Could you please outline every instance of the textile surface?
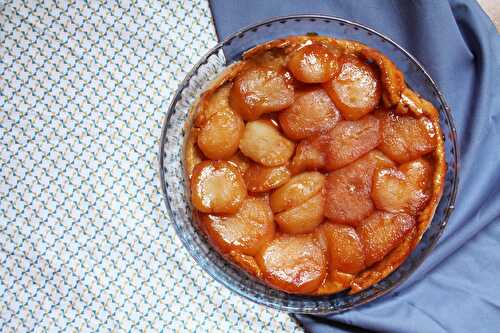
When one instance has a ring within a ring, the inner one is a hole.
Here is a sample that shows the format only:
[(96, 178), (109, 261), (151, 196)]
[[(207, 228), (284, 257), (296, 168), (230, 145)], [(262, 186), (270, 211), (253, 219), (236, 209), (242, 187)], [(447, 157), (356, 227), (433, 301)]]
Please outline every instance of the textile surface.
[(251, 303), (229, 292), (200, 269), (182, 246), (170, 224), (160, 190), (157, 157), (162, 123), (170, 99), (187, 72), (216, 41), (207, 1), (113, 1), (91, 2), (76, 1), (4, 2), (0, 4), (0, 332), (43, 331), (152, 331), (243, 332), (254, 331), (293, 332), (298, 328), (287, 315)]

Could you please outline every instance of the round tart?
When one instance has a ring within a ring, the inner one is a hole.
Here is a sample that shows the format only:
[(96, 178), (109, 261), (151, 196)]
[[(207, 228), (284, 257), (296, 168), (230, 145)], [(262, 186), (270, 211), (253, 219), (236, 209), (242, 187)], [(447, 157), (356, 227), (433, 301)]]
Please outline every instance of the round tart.
[(184, 149), (185, 171), (190, 183), (190, 193), (196, 219), (215, 248), (229, 260), (271, 287), (290, 293), (314, 295), (330, 294), (349, 289), (349, 293), (356, 293), (378, 282), (397, 268), (417, 245), (432, 219), (442, 194), (446, 167), (443, 142), (438, 113), (434, 106), (408, 87), (401, 72), (388, 57), (376, 50), (355, 41), (340, 40), (322, 36), (292, 36), (260, 45), (246, 52), (242, 60), (228, 67), (202, 94), (193, 108), (194, 118)]

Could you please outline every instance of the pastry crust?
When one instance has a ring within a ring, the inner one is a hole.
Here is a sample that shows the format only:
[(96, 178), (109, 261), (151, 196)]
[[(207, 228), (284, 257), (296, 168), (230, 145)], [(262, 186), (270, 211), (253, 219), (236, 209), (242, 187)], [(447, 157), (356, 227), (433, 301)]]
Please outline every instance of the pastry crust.
[[(431, 197), (425, 207), (417, 216), (417, 224), (400, 244), (380, 261), (356, 275), (339, 272), (330, 272), (323, 283), (313, 294), (322, 295), (335, 293), (345, 289), (350, 289), (349, 293), (354, 294), (371, 286), (384, 278), (397, 269), (416, 247), (430, 224), (442, 195), (444, 186), (446, 169), (444, 142), (439, 121), (439, 113), (432, 104), (407, 87), (403, 74), (388, 57), (376, 50), (356, 41), (340, 40), (324, 36), (290, 36), (290, 37), (274, 40), (257, 46), (243, 53), (243, 60), (232, 64), (213, 81), (209, 85), (192, 108), (190, 119), (200, 113), (200, 109), (205, 107), (209, 99), (217, 89), (226, 83), (231, 81), (248, 66), (252, 65), (255, 59), (267, 52), (276, 52), (286, 59), (294, 51), (306, 45), (313, 43), (320, 43), (335, 52), (353, 54), (368, 61), (378, 68), (383, 91), (382, 102), (385, 108), (391, 108), (400, 115), (409, 114), (417, 118), (425, 116), (430, 119), (434, 127), (437, 145), (431, 156), (434, 168), (433, 173), (433, 183)], [(200, 128), (192, 127), (188, 122), (186, 130), (190, 132), (185, 143), (184, 152), (184, 161), (185, 171), (189, 178), (195, 165), (205, 158), (196, 145), (196, 135)], [(248, 272), (258, 277), (262, 275), (260, 270), (253, 260), (232, 252), (229, 258), (238, 263)], [(193, 217), (198, 219), (195, 212)]]

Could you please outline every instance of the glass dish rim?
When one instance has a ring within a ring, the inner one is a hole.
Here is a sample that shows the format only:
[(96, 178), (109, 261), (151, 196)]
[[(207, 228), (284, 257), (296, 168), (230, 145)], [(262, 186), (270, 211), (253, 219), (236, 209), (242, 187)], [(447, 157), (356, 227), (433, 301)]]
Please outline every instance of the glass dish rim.
[(454, 167), (456, 171), (452, 179), (449, 203), (437, 234), (428, 247), (423, 250), (420, 256), (416, 258), (415, 263), (408, 273), (388, 287), (355, 302), (348, 306), (337, 309), (328, 309), (324, 311), (305, 310), (292, 306), (280, 304), (260, 298), (242, 291), (229, 280), (225, 280), (212, 271), (190, 250), (191, 244), (182, 236), (183, 232), (177, 223), (172, 222), (176, 233), (188, 253), (203, 270), (213, 279), (220, 283), (231, 291), (255, 303), (283, 311), (296, 313), (315, 314), (340, 313), (370, 302), (390, 292), (407, 280), (422, 263), (432, 251), (441, 237), (455, 206), (455, 202), (459, 184), (459, 169), (460, 153), (456, 140), (457, 134), (450, 108), (440, 89), (421, 63), (411, 54), (411, 53), (387, 36), (362, 24), (335, 16), (312, 14), (300, 14), (298, 15), (276, 16), (245, 27), (229, 35), (205, 53), (187, 74), (179, 85), (168, 106), (167, 112), (164, 118), (160, 140), (158, 162), (159, 162), (160, 184), (164, 201), (170, 220), (174, 220), (171, 206), (167, 196), (166, 179), (164, 168), (164, 150), (168, 125), (176, 104), (180, 100), (182, 91), (187, 87), (190, 81), (202, 65), (208, 62), (209, 57), (231, 44), (234, 39), (241, 35), (263, 26), (285, 20), (304, 19), (324, 20), (335, 21), (353, 26), (378, 36), (398, 49), (422, 72), (435, 91), (443, 109), (453, 137), (452, 143), (455, 154)]

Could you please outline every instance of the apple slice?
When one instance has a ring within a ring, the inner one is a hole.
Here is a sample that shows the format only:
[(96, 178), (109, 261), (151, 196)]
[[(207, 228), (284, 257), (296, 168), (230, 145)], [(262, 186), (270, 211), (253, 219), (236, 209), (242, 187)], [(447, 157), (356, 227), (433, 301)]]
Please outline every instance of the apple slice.
[(368, 115), (357, 121), (341, 121), (327, 133), (311, 137), (300, 142), (297, 148), (291, 164), (290, 169), (294, 174), (306, 170), (335, 170), (343, 167), (353, 162), (374, 148), (379, 144), (380, 140), (379, 120), (375, 116)]
[(359, 237), (356, 231), (353, 227), (345, 225), (329, 223), (328, 222), (323, 224), (319, 228), (320, 232), (322, 232), (326, 240), (329, 257), (329, 267), (331, 272), (338, 271), (355, 274), (365, 269), (363, 246)]
[(235, 215), (221, 215), (205, 214), (201, 215), (201, 220), (211, 239), (220, 250), (224, 253), (228, 253), (231, 251), (237, 251), (243, 254), (250, 255), (256, 254), (260, 247), (274, 237), (275, 227), (273, 220), (273, 215), (267, 197), (247, 197), (243, 202), (241, 207)]
[(234, 165), (239, 169), (241, 174), (244, 175), (250, 166), (252, 162), (245, 156), (239, 151), (229, 159), (228, 158), (228, 162)]
[(297, 174), (304, 171), (313, 171), (320, 170), (324, 169), (326, 162), (326, 158), (325, 153), (322, 148), (322, 140), (327, 138), (324, 136), (320, 136), (303, 140), (298, 144), (293, 158), (289, 168), (292, 174)]
[(210, 159), (225, 159), (229, 158), (236, 153), (245, 128), (244, 122), (239, 115), (232, 111), (220, 111), (213, 114), (205, 123), (203, 127), (201, 127), (197, 140), (198, 145), (203, 154)]
[(322, 148), (325, 153), (325, 165), (328, 170), (334, 170), (345, 166), (353, 162), (374, 148), (379, 144), (380, 140), (379, 120), (371, 115), (368, 115), (357, 121), (341, 121), (331, 130), (326, 134), (327, 138), (322, 140)]
[(207, 121), (217, 112), (229, 112), (233, 111), (229, 104), (229, 95), (232, 84), (231, 83), (227, 83), (212, 92), (209, 91), (210, 95), (206, 95), (202, 96), (200, 102), (196, 115), (195, 122), (194, 120), (195, 126), (200, 128), (204, 126)]
[(248, 191), (253, 192), (266, 192), (278, 187), (284, 184), (289, 180), (291, 176), (290, 172), (286, 166), (270, 167), (265, 167), (255, 163), (252, 163), (247, 170), (244, 176)]
[(222, 161), (203, 161), (194, 167), (190, 186), (192, 203), (198, 210), (204, 213), (236, 213), (241, 206), (247, 194), (246, 186), (243, 178), (238, 168), (228, 162)]
[(288, 161), (293, 154), (295, 148), (295, 144), (282, 135), (270, 120), (258, 120), (247, 123), (239, 144), (239, 148), (244, 155), (257, 162), (265, 166), (278, 166), (283, 165), (288, 162)]
[(279, 71), (266, 67), (252, 66), (238, 76), (237, 76), (231, 89), (229, 97), (230, 105), (247, 121), (258, 119), (262, 113), (278, 111), (288, 107), (294, 102), (294, 88), (287, 78)]
[(382, 139), (379, 147), (385, 154), (398, 163), (404, 163), (418, 158), (433, 151), (436, 147), (437, 143), (436, 132), (431, 121), (426, 117), (422, 117), (418, 119), (411, 116), (401, 116), (387, 111), (376, 114), (381, 120), (381, 133)]
[(400, 212), (414, 215), (424, 207), (430, 197), (432, 181), (432, 167), (428, 161), (424, 159), (420, 159), (401, 165), (398, 169), (394, 167), (390, 168), (382, 168), (377, 170), (373, 177), (372, 198), (377, 208), (383, 210), (395, 213)]
[(320, 88), (314, 88), (301, 93), (298, 93), (294, 102), (291, 106), (279, 114), (279, 123), (285, 135), (292, 140), (300, 140), (319, 133), (325, 132), (334, 127), (340, 118), (340, 114), (336, 107), (324, 90)]
[(305, 172), (291, 178), (288, 182), (276, 190), (270, 197), (270, 204), (273, 212), (276, 213), (296, 207), (318, 193), (323, 187), (325, 180), (325, 176), (318, 172)]
[(318, 240), (311, 234), (304, 234), (300, 235), (281, 235), (265, 245), (255, 257), (262, 271), (264, 279), (272, 286), (290, 293), (307, 293), (316, 290), (321, 284), (325, 277), (327, 269), (327, 261), (324, 253), (318, 243)]
[(251, 274), (259, 278), (261, 278), (262, 274), (260, 268), (257, 263), (254, 257), (248, 255), (242, 254), (236, 251), (231, 251), (229, 254), (230, 258), (238, 265), (246, 271)]
[(288, 67), (296, 79), (306, 83), (320, 83), (328, 81), (336, 75), (340, 68), (338, 56), (329, 50), (326, 46), (319, 44), (312, 44), (300, 48), (292, 53), (288, 62)]
[(395, 164), (381, 152), (377, 150), (373, 150), (355, 162), (343, 168), (330, 173), (326, 179), (325, 186), (326, 195), (325, 216), (336, 223), (350, 224), (356, 226), (373, 212), (374, 206), (371, 197), (372, 179), (375, 169), (379, 167), (391, 167)]
[(363, 62), (358, 58), (352, 55), (345, 55), (341, 57), (341, 66), (340, 73), (333, 79), (324, 84), (325, 89), (339, 109), (345, 119), (352, 120), (357, 120), (372, 111), (379, 104), (381, 97), (381, 87), (378, 75), (375, 69), (370, 65)]
[(324, 197), (321, 191), (319, 193), (299, 205), (275, 215), (275, 220), (283, 232), (293, 234), (299, 234), (312, 232), (324, 219)]
[(356, 229), (363, 245), (365, 256), (365, 262), (368, 267), (384, 258), (389, 252), (402, 242), (404, 238), (412, 229), (416, 223), (414, 217), (403, 213), (396, 214), (380, 211), (376, 211), (361, 223), (361, 225)]

